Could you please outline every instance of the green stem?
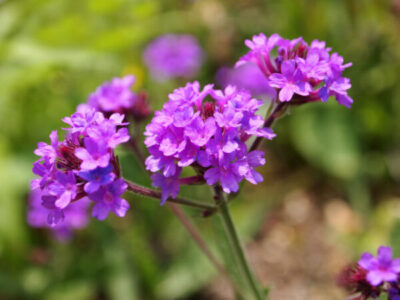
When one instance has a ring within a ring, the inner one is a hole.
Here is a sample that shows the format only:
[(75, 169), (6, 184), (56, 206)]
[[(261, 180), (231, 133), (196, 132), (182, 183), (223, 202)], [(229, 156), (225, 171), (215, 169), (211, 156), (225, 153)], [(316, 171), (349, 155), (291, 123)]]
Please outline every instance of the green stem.
[(224, 227), (233, 247), (234, 251), (247, 282), (251, 290), (254, 295), (255, 299), (260, 300), (264, 300), (258, 284), (256, 281), (254, 273), (251, 268), (247, 260), (236, 229), (229, 209), (228, 204), (221, 187), (218, 186), (214, 188), (215, 194), (215, 200), (220, 208), (220, 212)]
[[(205, 210), (208, 213), (214, 213), (216, 209), (216, 206), (211, 204), (196, 201), (180, 197), (173, 198), (169, 197), (166, 201), (184, 205)], [(128, 190), (136, 194), (142, 195), (151, 198), (159, 200), (162, 198), (161, 192), (145, 187), (139, 185), (124, 179), (124, 180), (128, 186)]]
[[(283, 110), (284, 112), (285, 108), (286, 110), (287, 104), (286, 102), (279, 102), (279, 103), (269, 115), (267, 119), (266, 119), (264, 123), (264, 127), (271, 127), (274, 122), (281, 116)], [(249, 152), (256, 150), (260, 145), (263, 139), (263, 137), (260, 137), (260, 136), (256, 138), (251, 146)]]
[(168, 203), (172, 211), (178, 219), (183, 225), (186, 229), (194, 241), (200, 249), (207, 257), (221, 275), (230, 283), (232, 287), (238, 294), (242, 296), (240, 289), (236, 286), (234, 281), (231, 278), (229, 274), (224, 267), (217, 259), (213, 254), (205, 241), (190, 220), (186, 217), (184, 213), (178, 205), (174, 203)]

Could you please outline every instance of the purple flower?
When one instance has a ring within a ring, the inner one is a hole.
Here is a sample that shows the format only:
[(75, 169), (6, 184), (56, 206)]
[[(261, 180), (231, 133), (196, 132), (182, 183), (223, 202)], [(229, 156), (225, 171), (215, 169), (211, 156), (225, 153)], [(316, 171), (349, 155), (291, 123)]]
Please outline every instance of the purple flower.
[(124, 217), (126, 213), (129, 208), (129, 204), (126, 200), (121, 198), (122, 194), (126, 191), (127, 185), (122, 179), (118, 179), (113, 182), (105, 186), (100, 187), (95, 193), (89, 195), (90, 199), (96, 202), (92, 210), (92, 216), (97, 218), (99, 220), (104, 220), (108, 215), (111, 210), (114, 214), (120, 217)]
[(237, 162), (235, 166), (237, 168), (236, 173), (244, 177), (245, 179), (253, 184), (256, 184), (263, 181), (263, 179), (262, 175), (255, 171), (255, 168), (261, 166), (265, 164), (264, 152), (260, 151), (253, 151), (246, 154), (248, 155), (244, 157)]
[(156, 112), (152, 122), (146, 127), (145, 136), (145, 144), (148, 148), (150, 155), (145, 161), (147, 170), (156, 173), (152, 177), (154, 186), (161, 188), (163, 204), (169, 196), (175, 197), (178, 193), (180, 184), (179, 175), (183, 167), (193, 166), (199, 175), (204, 175), (204, 178), (209, 185), (220, 184), (226, 193), (237, 192), (241, 180), (246, 179), (253, 183), (261, 182), (262, 176), (253, 170), (266, 162), (257, 151), (248, 153), (246, 141), (253, 136), (258, 136), (272, 139), (275, 135), (270, 128), (264, 128), (264, 120), (256, 114), (264, 102), (252, 98), (248, 92), (243, 90), (239, 91), (234, 86), (228, 86), (223, 91), (213, 89), (210, 84), (202, 90), (196, 81), (176, 90), (169, 96), (169, 100), (160, 111)]
[(226, 193), (237, 192), (239, 188), (239, 183), (241, 180), (241, 176), (235, 172), (235, 165), (231, 164), (223, 165), (224, 164), (214, 167), (210, 168), (205, 172), (204, 177), (208, 185), (212, 185), (217, 184), (215, 183), (220, 182), (223, 190)]
[(70, 132), (73, 133), (85, 134), (86, 129), (98, 121), (104, 118), (102, 114), (97, 112), (94, 108), (87, 105), (79, 105), (76, 112), (69, 117), (65, 117), (61, 120), (67, 124), (72, 127), (64, 129)]
[(104, 83), (96, 89), (96, 91), (89, 96), (88, 102), (90, 106), (100, 111), (105, 112), (123, 112), (133, 107), (138, 97), (130, 90), (135, 81), (135, 77), (131, 75), (128, 75), (122, 78), (114, 78), (109, 82)]
[(170, 196), (174, 198), (176, 197), (179, 191), (179, 183), (178, 179), (180, 172), (180, 168), (175, 174), (169, 177), (167, 177), (159, 173), (156, 173), (151, 177), (153, 182), (153, 186), (156, 187), (161, 188), (162, 192), (161, 203), (162, 206)]
[(118, 191), (117, 187), (124, 189), (124, 183), (119, 182), (119, 172), (118, 163), (114, 155), (113, 151), (116, 146), (129, 140), (128, 130), (125, 126), (129, 124), (123, 121), (124, 115), (115, 113), (106, 118), (103, 114), (86, 105), (81, 105), (73, 115), (62, 120), (71, 127), (64, 129), (66, 132), (64, 141), (58, 141), (57, 132), (52, 132), (50, 136), (51, 145), (40, 143), (34, 153), (42, 158), (33, 164), (33, 173), (40, 176), (31, 182), (31, 188), (37, 193), (42, 200), (41, 204), (47, 213), (47, 221), (50, 226), (55, 227), (64, 220), (66, 212), (73, 203), (79, 202), (87, 196), (95, 197), (98, 202), (96, 207), (95, 214), (101, 216), (99, 208), (105, 205), (103, 201), (99, 201), (99, 197), (92, 196), (104, 193), (103, 198), (108, 199), (110, 194), (115, 195), (114, 204), (109, 206), (117, 214), (122, 216), (128, 207), (125, 200), (117, 199)]
[(358, 263), (360, 267), (361, 267), (368, 271), (366, 278), (371, 285), (376, 286), (380, 285), (383, 282), (390, 282), (397, 281), (400, 270), (400, 259), (392, 259), (393, 253), (390, 247), (381, 246), (378, 250), (378, 254), (376, 258), (371, 254), (366, 252), (361, 257)]
[(127, 123), (122, 123), (123, 115), (115, 114), (110, 116), (110, 119), (105, 119), (100, 122), (95, 126), (90, 127), (87, 131), (87, 135), (92, 139), (96, 141), (100, 144), (106, 144), (106, 147), (113, 149), (120, 144), (128, 141), (130, 139), (128, 129), (124, 127), (117, 130), (117, 126), (126, 125)]
[(98, 167), (104, 168), (109, 165), (110, 159), (110, 154), (108, 150), (107, 145), (101, 140), (97, 141), (89, 137), (84, 139), (84, 143), (85, 147), (77, 148), (75, 151), (75, 156), (82, 160), (81, 167), (84, 170), (92, 170)]
[[(146, 93), (143, 92), (135, 93), (131, 90), (136, 78), (132, 75), (127, 75), (121, 78), (114, 78), (109, 82), (105, 82), (100, 86), (89, 96), (87, 104), (81, 104), (78, 108), (78, 112), (82, 113), (82, 110), (92, 110), (103, 113), (107, 116), (114, 113), (122, 114), (128, 118), (132, 118), (136, 121), (141, 121), (149, 116), (151, 112), (151, 110), (148, 103)], [(70, 120), (69, 118), (65, 118), (65, 122), (69, 124), (73, 127), (77, 127), (70, 124), (75, 120)]]
[(214, 112), (214, 117), (218, 125), (222, 128), (227, 128), (225, 129), (238, 127), (242, 124), (240, 123), (243, 118), (243, 113), (239, 110), (233, 107), (227, 106), (222, 113), (218, 112)]
[[(325, 102), (329, 96), (334, 96), (338, 102), (340, 104), (350, 107), (353, 101), (347, 94), (347, 90), (351, 87), (349, 79), (342, 77), (342, 72), (347, 68), (351, 66), (351, 63), (343, 64), (343, 58), (336, 53), (330, 54), (331, 48), (326, 48), (325, 42), (316, 40), (313, 41), (310, 46), (300, 37), (292, 40), (283, 39), (280, 35), (275, 34), (267, 38), (264, 34), (260, 34), (244, 42), (250, 51), (240, 59), (236, 65), (238, 67), (248, 63), (256, 65), (264, 76), (269, 86), (276, 88), (279, 93), (279, 100), (284, 102), (289, 101), (294, 101), (300, 103), (311, 102), (321, 100)], [(272, 54), (276, 48), (277, 55)]]
[(54, 203), (54, 206), (59, 209), (63, 209), (69, 205), (72, 200), (76, 197), (77, 193), (77, 189), (75, 176), (74, 176), (73, 172), (64, 173), (62, 172), (57, 172), (56, 177), (56, 181), (52, 183), (48, 186), (48, 193), (53, 196), (57, 196)]
[(290, 101), (295, 93), (302, 96), (307, 96), (312, 90), (310, 83), (304, 81), (304, 77), (300, 69), (296, 68), (296, 65), (294, 61), (284, 61), (281, 66), (281, 73), (275, 73), (271, 74), (269, 78), (269, 82), (270, 86), (280, 89), (279, 96), (280, 101)]
[(319, 91), (319, 97), (320, 95), (322, 102), (326, 102), (331, 95), (335, 96), (338, 102), (343, 105), (349, 108), (350, 108), (353, 101), (347, 94), (347, 90), (351, 88), (350, 80), (347, 78), (340, 78), (336, 79), (327, 79), (326, 81), (326, 85), (323, 86)]
[(34, 151), (34, 154), (42, 157), (42, 160), (46, 160), (51, 163), (54, 163), (57, 156), (58, 138), (57, 131), (52, 131), (50, 135), (50, 138), (51, 144), (49, 145), (43, 142), (39, 142), (38, 144), (38, 148)]
[(34, 174), (39, 176), (42, 178), (36, 178), (32, 180), (31, 185), (32, 190), (44, 188), (48, 183), (52, 181), (52, 179), (55, 175), (56, 170), (54, 167), (54, 163), (50, 163), (50, 161), (46, 160), (42, 162), (39, 160), (40, 161), (36, 161), (33, 165), (33, 169), (32, 170)]
[(189, 126), (185, 128), (185, 135), (189, 138), (192, 143), (198, 146), (204, 146), (215, 133), (216, 129), (216, 123), (215, 119), (211, 118), (208, 118), (205, 122), (200, 118), (196, 118)]
[(196, 74), (203, 62), (203, 52), (197, 41), (193, 36), (187, 35), (182, 35), (166, 34), (155, 39), (148, 45), (143, 54), (143, 58), (145, 63), (149, 69), (152, 76), (158, 81), (163, 81), (167, 79), (180, 77), (189, 78)]
[(84, 171), (78, 172), (78, 176), (87, 181), (87, 182), (84, 186), (84, 191), (89, 194), (92, 193), (96, 192), (101, 186), (106, 185), (110, 183), (114, 180), (115, 176), (116, 175), (112, 172), (113, 168), (111, 164), (104, 168), (99, 167), (93, 170), (89, 171)]
[(265, 95), (269, 98), (274, 99), (276, 93), (274, 89), (269, 84), (267, 79), (257, 66), (253, 63), (246, 63), (236, 68), (230, 68), (224, 67), (218, 70), (216, 77), (216, 82), (224, 88), (229, 85), (233, 85), (239, 88), (245, 89), (254, 95)]
[(81, 229), (87, 226), (88, 220), (88, 214), (87, 212), (90, 202), (86, 197), (77, 202), (71, 203), (67, 208), (63, 210), (63, 220), (59, 222), (54, 226), (50, 226), (47, 220), (48, 218), (49, 210), (42, 205), (42, 200), (40, 190), (33, 190), (29, 197), (29, 202), (27, 212), (27, 221), (30, 226), (38, 228), (47, 228), (51, 229), (59, 240), (66, 241), (70, 239), (72, 235), (72, 231), (76, 229)]

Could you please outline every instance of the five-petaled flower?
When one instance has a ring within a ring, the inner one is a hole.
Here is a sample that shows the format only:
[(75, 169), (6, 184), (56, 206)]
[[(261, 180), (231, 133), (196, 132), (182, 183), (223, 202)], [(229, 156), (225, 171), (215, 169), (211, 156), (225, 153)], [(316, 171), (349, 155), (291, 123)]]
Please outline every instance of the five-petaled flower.
[(378, 250), (378, 254), (376, 258), (371, 254), (367, 252), (362, 255), (358, 263), (360, 267), (361, 267), (368, 271), (366, 278), (371, 285), (376, 286), (384, 282), (390, 282), (397, 281), (400, 270), (400, 258), (392, 259), (393, 254), (391, 247), (381, 246)]

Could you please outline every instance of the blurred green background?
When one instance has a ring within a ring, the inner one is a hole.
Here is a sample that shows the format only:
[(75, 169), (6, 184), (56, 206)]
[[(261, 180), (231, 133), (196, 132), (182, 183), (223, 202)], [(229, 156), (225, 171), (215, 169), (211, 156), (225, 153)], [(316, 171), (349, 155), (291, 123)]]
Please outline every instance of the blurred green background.
[[(128, 196), (132, 207), (125, 219), (110, 216), (105, 223), (92, 219), (88, 228), (77, 233), (70, 243), (58, 243), (47, 230), (31, 229), (26, 223), (26, 199), (32, 174), (33, 151), (38, 141), (48, 141), (49, 131), (62, 127), (61, 118), (72, 113), (102, 81), (130, 73), (138, 77), (134, 90), (147, 90), (153, 107), (160, 108), (171, 90), (184, 83), (171, 81), (160, 84), (151, 80), (141, 60), (141, 53), (150, 40), (163, 33), (188, 33), (197, 36), (206, 53), (206, 61), (198, 77), (202, 84), (213, 82), (215, 73), (222, 65), (231, 65), (246, 51), (243, 40), (261, 32), (269, 35), (276, 32), (287, 38), (302, 36), (309, 42), (316, 38), (325, 41), (354, 65), (344, 73), (352, 82), (353, 109), (349, 110), (332, 101), (295, 108), (274, 126), (279, 138), (265, 144), (267, 164), (261, 169), (266, 181), (256, 187), (245, 183), (244, 191), (232, 206), (234, 217), (249, 244), (248, 252), (263, 282), (272, 286), (271, 299), (340, 299), (343, 295), (335, 286), (335, 275), (343, 265), (357, 258), (363, 250), (375, 251), (380, 244), (390, 244), (400, 256), (400, 1), (396, 0), (280, 0), (193, 1), (105, 0), (0, 0), (0, 299), (231, 299), (228, 286), (219, 280), (216, 272), (191, 241), (168, 207), (160, 207), (156, 201)], [(149, 185), (144, 173), (130, 153), (120, 150), (124, 173), (132, 180)], [(221, 242), (211, 219), (201, 218), (196, 211), (186, 210), (213, 246)], [(183, 191), (198, 199), (210, 194), (202, 187)]]

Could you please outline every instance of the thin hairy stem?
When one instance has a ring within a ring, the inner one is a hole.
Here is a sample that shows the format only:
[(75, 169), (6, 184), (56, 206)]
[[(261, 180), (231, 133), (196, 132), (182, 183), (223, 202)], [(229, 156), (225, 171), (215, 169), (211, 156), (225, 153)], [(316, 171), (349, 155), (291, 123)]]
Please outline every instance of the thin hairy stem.
[[(285, 102), (279, 102), (278, 104), (272, 112), (265, 121), (264, 123), (264, 127), (271, 127), (274, 122), (280, 117), (283, 110), (287, 107), (287, 103)], [(263, 139), (263, 137), (257, 137), (254, 141), (250, 148), (249, 152), (250, 152), (257, 149), (260, 145)]]
[(231, 284), (233, 288), (237, 293), (241, 294), (240, 290), (235, 286), (235, 284), (224, 267), (217, 259), (211, 251), (211, 250), (196, 228), (186, 216), (180, 207), (174, 203), (169, 203), (169, 206), (174, 214), (184, 226), (192, 238), (200, 249), (207, 257), (221, 275)]
[(255, 299), (259, 300), (263, 300), (265, 298), (260, 290), (254, 274), (247, 260), (236, 229), (229, 209), (227, 201), (223, 192), (220, 186), (216, 186), (214, 189), (214, 194), (215, 200), (220, 209), (220, 213), (223, 224), (227, 235), (231, 243), (233, 250), (238, 261), (240, 267), (253, 294)]
[(179, 184), (184, 185), (193, 185), (204, 184), (205, 182), (205, 180), (203, 176), (201, 175), (195, 175), (195, 176), (180, 178), (178, 179), (179, 183)]
[(134, 153), (136, 156), (141, 165), (144, 169), (146, 169), (145, 162), (145, 157), (141, 150), (136, 141), (136, 138), (132, 137), (131, 138), (128, 144), (128, 145)]
[[(209, 204), (188, 199), (180, 197), (175, 197), (177, 198), (169, 198), (168, 197), (167, 202), (171, 202), (188, 206), (196, 208), (205, 210), (208, 212), (213, 212), (217, 209), (215, 205)], [(151, 198), (160, 200), (161, 198), (161, 192), (145, 187), (136, 184), (129, 181), (125, 180), (128, 186), (128, 190), (136, 194), (139, 194)]]

